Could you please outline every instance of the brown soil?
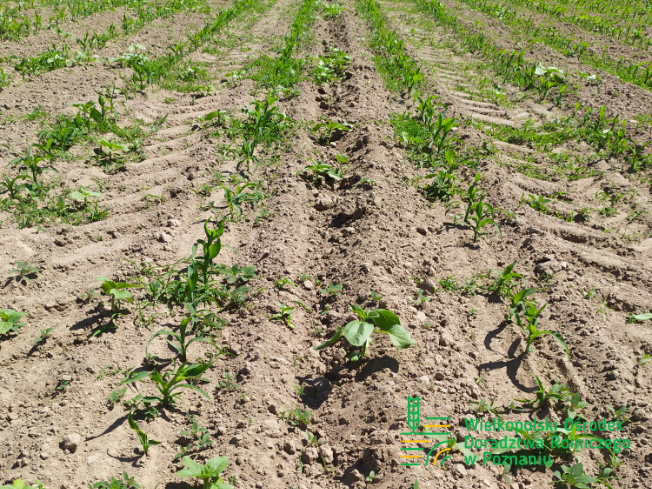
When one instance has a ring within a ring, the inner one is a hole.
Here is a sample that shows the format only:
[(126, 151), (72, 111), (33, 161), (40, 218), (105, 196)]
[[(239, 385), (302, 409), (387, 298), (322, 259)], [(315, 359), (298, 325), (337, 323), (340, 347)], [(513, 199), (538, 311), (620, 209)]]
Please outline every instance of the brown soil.
[[(410, 181), (428, 172), (412, 168), (388, 121), (392, 113), (403, 113), (406, 100), (388, 91), (373, 64), (366, 23), (355, 14), (354, 1), (346, 0), (346, 10), (336, 20), (317, 19), (312, 29), (314, 40), (301, 55), (317, 56), (331, 44), (353, 57), (349, 79), (329, 88), (301, 81), (299, 97), (277, 103), (297, 123), (277, 166), (267, 166), (255, 176), (271, 196), (265, 203), (272, 216), (255, 224), (252, 217), (226, 226), (219, 263), (255, 266), (258, 278), (250, 282), (254, 293), (242, 308), (220, 314), (228, 323), (215, 341), (237, 355), (220, 357), (205, 375), (210, 401), (191, 391), (183, 392), (176, 410), (168, 410), (151, 422), (137, 421), (151, 439), (162, 441), (144, 458), (121, 405), (108, 407), (106, 400), (123, 375), (97, 377), (106, 366), (142, 367), (148, 340), (155, 331), (178, 327), (180, 317), (161, 307), (149, 328), (139, 327), (134, 304), (113, 333), (91, 337), (105, 311), (96, 298), (86, 303), (79, 299), (100, 275), (123, 281), (139, 273), (135, 264), (167, 265), (189, 256), (194, 241), (204, 237), (203, 220), (214, 215), (202, 206), (226, 207), (221, 190), (206, 198), (194, 192), (217, 171), (227, 176), (240, 172), (237, 162), (221, 156), (218, 144), (226, 141), (197, 125), (198, 117), (218, 109), (238, 111), (257, 99), (250, 79), (235, 87), (215, 81), (218, 94), (194, 100), (187, 95), (154, 91), (125, 103), (131, 116), (151, 120), (169, 113), (165, 127), (143, 142), (147, 158), (110, 177), (81, 158), (56, 163), (63, 187), (94, 186), (93, 178), (108, 182), (99, 203), (112, 208), (108, 219), (88, 225), (19, 229), (0, 211), (0, 276), (6, 277), (0, 306), (28, 312), (27, 326), (0, 344), (0, 482), (40, 479), (48, 489), (81, 487), (126, 472), (144, 487), (176, 488), (191, 480), (177, 477), (180, 432), (188, 428), (185, 413), (194, 413), (200, 426), (207, 427), (215, 444), (197, 459), (229, 456), (226, 478), (237, 476), (236, 488), (304, 489), (360, 487), (409, 488), (417, 476), (423, 488), (508, 487), (495, 466), (463, 467), (459, 453), (443, 467), (400, 467), (401, 433), (407, 431), (407, 397), (421, 396), (421, 416), (451, 416), (452, 433), (464, 437), (463, 417), (476, 415), (468, 402), (483, 399), (507, 406), (514, 399), (533, 396), (533, 373), (548, 386), (557, 378), (591, 404), (584, 412), (588, 420), (610, 416), (605, 407), (627, 405), (632, 422), (624, 428), (632, 447), (619, 456), (626, 463), (613, 487), (648, 488), (652, 459), (650, 429), (651, 368), (636, 364), (643, 351), (652, 354), (651, 323), (627, 324), (628, 312), (649, 312), (652, 302), (652, 212), (649, 187), (618, 170), (613, 162), (595, 162), (602, 175), (576, 180), (538, 180), (513, 170), (531, 157), (542, 170), (553, 165), (548, 156), (531, 148), (495, 142), (497, 153), (483, 159), (479, 168), (488, 203), (515, 210), (522, 194), (551, 195), (562, 189), (573, 200), (553, 204), (560, 214), (598, 205), (595, 192), (636, 192), (637, 209), (649, 212), (626, 228), (633, 241), (621, 239), (632, 200), (617, 203), (618, 215), (607, 219), (594, 212), (588, 223), (565, 222), (522, 205), (513, 223), (502, 219), (502, 240), (495, 229), (474, 245), (469, 227), (454, 223), (441, 202), (429, 203)], [(455, 135), (470, 148), (494, 141), (480, 127), (462, 123), (469, 120), (519, 127), (527, 117), (539, 123), (569, 112), (515, 96), (503, 107), (481, 97), (474, 76), (484, 73), (482, 59), (447, 47), (435, 50), (417, 39), (408, 49), (428, 67), (423, 91), (439, 95), (459, 122)], [(539, 304), (548, 303), (540, 321), (544, 328), (560, 332), (569, 343), (571, 359), (547, 336), (526, 356), (521, 329), (502, 320), (508, 306), (495, 296), (443, 291), (439, 281), (452, 275), (459, 284), (518, 260), (516, 270), (541, 289), (536, 295)], [(0, 104), (14, 104), (9, 112), (21, 115), (42, 104), (50, 113), (64, 112), (70, 102), (90, 100), (120, 72), (103, 65), (62, 70), (0, 92)], [(348, 306), (365, 302), (373, 291), (384, 296), (379, 305), (396, 313), (418, 344), (400, 351), (384, 338), (374, 340), (366, 361), (349, 364), (343, 343), (318, 352), (312, 349), (353, 318)], [(225, 73), (270, 50), (276, 35), (287, 33), (297, 2), (279, 1), (249, 29), (233, 28), (247, 43), (237, 44), (214, 64)], [(649, 93), (605, 75), (605, 88), (580, 90), (578, 98), (621, 112), (621, 104), (605, 90), (634, 94), (622, 111), (628, 118), (652, 111)], [(350, 158), (342, 182), (317, 188), (298, 176), (310, 159), (334, 163), (337, 152)], [(35, 139), (38, 123), (19, 120), (0, 127), (0, 138), (12, 146), (1, 154), (3, 165)], [(328, 147), (318, 145), (308, 128), (322, 117), (354, 123), (356, 128)], [(305, 431), (278, 420), (281, 413), (298, 407), (312, 410), (312, 423), (306, 428), (323, 442), (319, 449), (307, 446)], [(385, 3), (394, 30), (402, 34), (411, 27), (424, 28), (417, 14), (402, 11), (403, 3)], [(550, 487), (551, 472), (521, 470), (514, 475), (512, 489)], [(24, 285), (11, 278), (14, 261), (28, 262), (42, 273)], [(432, 280), (440, 291), (421, 307), (413, 306), (418, 281)], [(277, 312), (275, 301), (294, 306), (293, 329), (268, 317)], [(591, 449), (578, 455), (589, 473), (596, 474), (603, 455)], [(442, 47), (455, 43), (448, 31), (436, 29), (422, 35)], [(163, 360), (174, 354), (159, 337), (148, 350)], [(194, 343), (188, 356), (194, 361), (215, 350), (207, 343)], [(340, 295), (329, 301), (318, 290), (331, 283), (344, 285)], [(156, 393), (151, 383), (128, 387), (127, 397)], [(53, 337), (40, 347), (33, 344), (39, 330), (54, 327)], [(578, 143), (560, 149), (585, 157), (593, 153)], [(296, 285), (279, 292), (273, 281), (288, 275)], [(166, 201), (145, 209), (144, 195), (163, 195)], [(76, 433), (81, 437), (74, 451), (65, 448), (64, 437)], [(218, 388), (227, 371), (235, 379), (236, 389)], [(538, 46), (541, 60), (554, 65), (554, 53)], [(372, 187), (354, 185), (361, 177), (375, 181)], [(61, 381), (71, 381), (64, 392), (55, 390)], [(522, 420), (526, 414), (509, 414), (505, 419)], [(468, 183), (474, 179), (470, 168), (462, 174)], [(535, 279), (543, 271), (552, 275), (547, 281)], [(371, 484), (364, 481), (372, 469), (376, 475)], [(300, 397), (294, 388), (302, 384), (306, 389)]]

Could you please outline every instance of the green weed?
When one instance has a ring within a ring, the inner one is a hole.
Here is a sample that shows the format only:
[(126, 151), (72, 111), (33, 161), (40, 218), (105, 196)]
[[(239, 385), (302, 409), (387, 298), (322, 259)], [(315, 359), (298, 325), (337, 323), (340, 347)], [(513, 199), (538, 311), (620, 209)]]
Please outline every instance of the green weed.
[(366, 311), (355, 304), (349, 307), (361, 319), (349, 322), (345, 327), (338, 327), (333, 337), (315, 348), (315, 350), (321, 350), (338, 342), (343, 335), (352, 346), (361, 347), (360, 351), (354, 351), (347, 356), (353, 363), (365, 357), (368, 348), (372, 341), (371, 337), (372, 333), (383, 334), (389, 335), (392, 344), (398, 348), (405, 349), (416, 343), (411, 337), (410, 333), (401, 327), (399, 318), (393, 313), (387, 310), (381, 309)]

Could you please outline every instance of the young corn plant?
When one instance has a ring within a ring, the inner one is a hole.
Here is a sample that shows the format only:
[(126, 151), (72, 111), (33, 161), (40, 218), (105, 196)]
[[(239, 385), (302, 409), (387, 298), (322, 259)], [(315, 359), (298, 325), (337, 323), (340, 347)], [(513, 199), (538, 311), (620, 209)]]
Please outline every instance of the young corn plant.
[[(193, 338), (188, 339), (188, 335), (195, 333), (196, 326), (204, 322), (205, 316), (201, 314), (205, 311), (197, 311), (195, 305), (190, 303), (184, 304), (190, 315), (181, 321), (178, 333), (170, 330), (160, 330), (150, 337), (146, 346), (146, 355), (151, 342), (157, 337), (163, 335), (172, 337), (176, 342), (166, 340), (169, 345), (177, 352), (181, 361), (186, 362), (188, 349), (191, 344), (197, 342), (206, 342), (214, 345), (213, 340), (208, 337), (204, 337), (201, 333)], [(212, 316), (207, 319), (211, 320)], [(208, 314), (213, 315), (209, 311)]]
[(368, 348), (372, 341), (372, 333), (389, 335), (392, 344), (398, 348), (405, 349), (416, 343), (408, 331), (401, 327), (399, 318), (391, 311), (380, 309), (367, 311), (356, 305), (351, 305), (350, 309), (361, 319), (352, 321), (343, 327), (338, 327), (333, 337), (314, 349), (321, 350), (338, 342), (343, 335), (352, 346), (359, 347), (360, 351), (354, 351), (348, 355), (349, 361), (356, 362), (365, 357)]
[(523, 311), (523, 315), (525, 318), (525, 325), (518, 312), (515, 316), (517, 324), (526, 332), (527, 336), (526, 353), (529, 353), (533, 351), (532, 345), (539, 340), (542, 335), (551, 335), (563, 348), (570, 359), (570, 352), (564, 339), (560, 333), (550, 330), (538, 330), (538, 317), (545, 308), (547, 304), (545, 304), (537, 309), (536, 305), (530, 305), (527, 309)]
[(181, 388), (189, 389), (197, 392), (206, 398), (210, 399), (209, 395), (191, 382), (208, 381), (200, 377), (212, 366), (212, 362), (187, 365), (185, 362), (172, 371), (165, 372), (162, 376), (158, 370), (151, 372), (144, 371), (133, 373), (121, 381), (118, 386), (145, 380), (150, 378), (154, 383), (161, 396), (155, 396), (143, 397), (143, 400), (149, 402), (158, 401), (165, 407), (173, 407), (181, 394), (177, 390)]
[(162, 442), (148, 439), (148, 435), (143, 431), (139, 427), (132, 417), (132, 413), (129, 411), (128, 417), (128, 421), (131, 429), (135, 431), (138, 437), (140, 442), (143, 449), (144, 455), (147, 456), (150, 447), (161, 444)]
[[(479, 232), (485, 225), (494, 225), (497, 229), (502, 240), (502, 232), (500, 226), (495, 221), (494, 210), (492, 206), (480, 200), (472, 205), (466, 221), (474, 232), (473, 242), (475, 243), (479, 237), (488, 235), (488, 232)], [(490, 211), (486, 214), (486, 210)]]

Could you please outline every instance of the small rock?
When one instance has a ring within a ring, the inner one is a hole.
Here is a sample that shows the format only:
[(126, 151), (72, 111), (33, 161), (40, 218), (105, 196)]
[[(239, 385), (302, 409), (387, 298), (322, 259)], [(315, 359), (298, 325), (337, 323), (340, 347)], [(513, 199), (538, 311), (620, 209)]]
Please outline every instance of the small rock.
[(169, 234), (161, 232), (160, 234), (159, 232), (157, 239), (159, 242), (166, 243), (170, 243), (172, 242), (172, 238)]
[(334, 457), (332, 449), (323, 445), (319, 447), (319, 454), (326, 464), (330, 465), (333, 463)]
[(314, 285), (312, 281), (308, 280), (307, 280), (303, 282), (303, 284), (304, 288), (308, 290), (312, 290), (314, 289)]
[(454, 464), (453, 467), (453, 471), (460, 475), (460, 476), (465, 477), (467, 473), (465, 468), (463, 464)]
[(454, 340), (450, 334), (446, 332), (442, 332), (439, 339), (439, 344), (442, 346), (450, 346), (454, 344)]
[(296, 448), (293, 440), (287, 440), (284, 444), (283, 448), (284, 450), (287, 454), (292, 455), (296, 452)]
[(427, 318), (426, 317), (425, 313), (422, 311), (418, 311), (415, 318), (421, 322), (425, 322)]
[(318, 198), (316, 203), (314, 205), (315, 209), (321, 211), (323, 211), (331, 208), (335, 205), (334, 204), (333, 200), (327, 195), (323, 195)]
[(71, 453), (75, 453), (81, 441), (81, 435), (77, 433), (72, 433), (64, 436), (62, 444), (63, 448), (67, 450)]
[(318, 452), (316, 448), (314, 447), (309, 447), (304, 450), (304, 451), (301, 456), (301, 459), (304, 464), (311, 464), (316, 461), (318, 460)]
[(435, 379), (440, 381), (445, 379), (445, 374), (442, 372), (437, 372), (435, 375)]
[(263, 432), (267, 436), (271, 438), (279, 438), (283, 436), (283, 432), (277, 420), (275, 419), (269, 419), (262, 422), (259, 431)]
[(419, 284), (419, 288), (429, 293), (430, 294), (434, 294), (436, 289), (434, 282), (430, 279), (428, 278), (424, 280)]
[(417, 227), (416, 230), (418, 233), (424, 236), (428, 235), (427, 234), (427, 230), (425, 228), (421, 227)]
[(430, 382), (430, 380), (428, 376), (426, 375), (423, 376), (418, 378), (418, 380), (427, 384), (431, 383)]
[(180, 221), (175, 219), (169, 219), (167, 222), (167, 227), (179, 227), (180, 225)]
[(93, 454), (87, 458), (87, 463), (90, 464), (94, 463), (95, 462), (99, 459), (100, 455), (101, 454)]

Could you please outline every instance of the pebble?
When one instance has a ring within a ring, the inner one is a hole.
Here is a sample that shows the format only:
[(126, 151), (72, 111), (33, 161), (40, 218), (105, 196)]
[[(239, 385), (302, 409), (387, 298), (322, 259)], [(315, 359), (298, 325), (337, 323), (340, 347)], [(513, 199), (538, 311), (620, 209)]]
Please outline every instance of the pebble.
[(81, 435), (77, 433), (70, 433), (72, 434), (65, 435), (62, 442), (63, 448), (67, 450), (72, 453), (75, 453), (81, 441)]

